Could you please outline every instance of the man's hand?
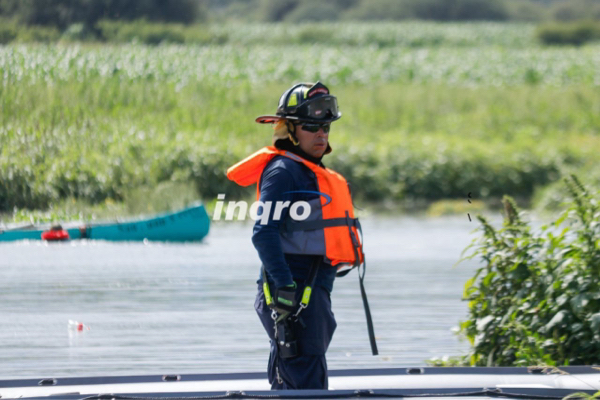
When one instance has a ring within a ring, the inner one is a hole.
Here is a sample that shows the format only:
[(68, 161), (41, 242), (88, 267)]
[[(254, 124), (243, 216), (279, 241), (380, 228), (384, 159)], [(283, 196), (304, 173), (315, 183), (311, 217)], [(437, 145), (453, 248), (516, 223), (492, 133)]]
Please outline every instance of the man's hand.
[(273, 299), (273, 307), (278, 313), (283, 314), (288, 314), (296, 311), (297, 306), (296, 295), (295, 297), (297, 287), (295, 281), (293, 285), (288, 285), (284, 287), (276, 289), (274, 298)]

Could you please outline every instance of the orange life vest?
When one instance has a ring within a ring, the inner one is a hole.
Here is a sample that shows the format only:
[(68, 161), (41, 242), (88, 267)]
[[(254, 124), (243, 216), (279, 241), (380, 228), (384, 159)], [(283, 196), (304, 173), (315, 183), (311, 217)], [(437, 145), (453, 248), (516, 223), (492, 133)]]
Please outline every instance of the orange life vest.
[[(288, 247), (297, 249), (293, 253), (300, 254), (323, 255), (326, 262), (340, 269), (347, 265), (356, 266), (360, 265), (364, 259), (362, 248), (361, 238), (358, 233), (360, 225), (354, 215), (350, 191), (347, 183), (343, 176), (330, 169), (319, 166), (300, 157), (295, 154), (270, 146), (261, 149), (228, 169), (227, 178), (244, 187), (257, 183), (257, 197), (259, 197), (259, 182), (263, 171), (271, 159), (278, 155), (289, 158), (308, 167), (316, 176), (318, 191), (323, 194), (317, 202), (318, 210), (312, 210), (312, 214), (316, 216), (309, 221), (293, 221), (290, 217), (282, 223), (282, 231), (280, 235), (282, 240), (290, 243)], [(314, 246), (305, 244), (314, 240), (319, 237), (322, 244)], [(287, 252), (284, 244), (284, 252)]]

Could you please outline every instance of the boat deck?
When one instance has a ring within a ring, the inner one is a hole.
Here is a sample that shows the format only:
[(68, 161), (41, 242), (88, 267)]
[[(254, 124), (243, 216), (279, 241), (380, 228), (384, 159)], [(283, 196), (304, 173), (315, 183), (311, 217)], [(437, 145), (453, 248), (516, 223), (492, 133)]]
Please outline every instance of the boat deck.
[(564, 367), (559, 369), (527, 368), (419, 368), (344, 370), (330, 371), (330, 390), (270, 391), (265, 373), (246, 373), (146, 376), (126, 376), (71, 378), (56, 378), (5, 380), (0, 381), (0, 395), (3, 400), (9, 398), (50, 399), (155, 399), (159, 398), (204, 399), (252, 398), (261, 399), (330, 399), (337, 399), (365, 397), (374, 398), (395, 398), (408, 397), (431, 398), (516, 398), (561, 399), (570, 394), (581, 392), (592, 394), (600, 390), (600, 369), (593, 367)]

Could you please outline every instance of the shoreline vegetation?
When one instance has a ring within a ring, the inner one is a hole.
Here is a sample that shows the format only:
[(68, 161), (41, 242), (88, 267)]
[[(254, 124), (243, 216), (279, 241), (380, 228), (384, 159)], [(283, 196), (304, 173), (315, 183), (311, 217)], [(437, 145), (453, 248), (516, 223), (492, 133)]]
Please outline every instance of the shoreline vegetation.
[[(545, 47), (536, 42), (534, 25), (509, 23), (455, 23), (410, 22), (404, 23), (339, 23), (340, 35), (330, 37), (331, 43), (308, 44), (310, 37), (289, 46), (261, 41), (289, 33), (296, 38), (311, 32), (305, 27), (289, 28), (281, 24), (227, 24), (228, 43), (198, 46), (189, 44), (100, 44), (96, 43), (12, 44), (0, 46), (0, 213), (2, 221), (84, 218), (154, 212), (200, 198), (209, 205), (222, 192), (231, 200), (252, 198), (253, 191), (240, 189), (226, 180), (225, 168), (270, 142), (271, 128), (254, 123), (255, 116), (275, 111), (278, 94), (294, 82), (319, 79), (328, 84), (339, 100), (343, 118), (334, 124), (330, 139), (334, 149), (326, 164), (349, 178), (359, 207), (399, 211), (432, 208), (432, 214), (451, 212), (453, 202), (466, 204), (468, 193), (488, 207), (497, 208), (503, 195), (513, 196), (525, 209), (556, 210), (567, 195), (558, 183), (561, 178), (575, 172), (586, 184), (600, 188), (600, 105), (599, 44)], [(310, 24), (315, 39), (330, 28), (330, 24)]]
[(449, 46), (457, 47), (498, 46), (515, 48), (579, 46), (600, 41), (600, 21), (586, 19), (571, 21), (549, 21), (538, 24), (530, 22), (506, 21), (437, 22), (417, 20), (394, 22), (384, 20), (377, 23), (365, 21), (306, 22), (291, 24), (268, 22), (235, 22), (190, 24), (154, 22), (141, 19), (130, 21), (100, 20), (92, 26), (81, 23), (74, 23), (63, 30), (51, 25), (23, 25), (18, 20), (5, 18), (0, 15), (0, 45), (25, 43), (111, 45), (128, 44), (143, 44), (151, 46), (175, 44), (197, 46), (258, 46), (322, 45), (329, 46), (358, 47), (370, 46), (378, 48), (401, 47), (415, 48)]
[(600, 316), (599, 309), (600, 227), (599, 192), (588, 190), (575, 175), (564, 178), (563, 188), (569, 193), (570, 201), (569, 207), (550, 222), (534, 229), (510, 196), (503, 197), (504, 219), (501, 227), (494, 227), (487, 218), (478, 215), (480, 235), (463, 252), (464, 257), (458, 262), (475, 258), (481, 263), (474, 276), (465, 283), (463, 300), (468, 302), (468, 319), (460, 323), (459, 336), (469, 340), (470, 351), (464, 356), (431, 359), (427, 361), (430, 366), (532, 366), (555, 367), (573, 365), (596, 365), (599, 346)]

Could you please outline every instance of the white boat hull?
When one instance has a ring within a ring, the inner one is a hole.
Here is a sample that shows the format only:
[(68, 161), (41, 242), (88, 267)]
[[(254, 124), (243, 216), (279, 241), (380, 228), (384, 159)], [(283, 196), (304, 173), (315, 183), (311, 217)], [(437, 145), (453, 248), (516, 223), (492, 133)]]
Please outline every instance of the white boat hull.
[[(386, 397), (418, 394), (422, 396), (430, 393), (430, 399), (443, 394), (445, 399), (455, 394), (457, 399), (471, 392), (470, 398), (491, 398), (503, 393), (561, 398), (570, 393), (581, 392), (593, 393), (600, 390), (600, 370), (590, 367), (566, 367), (559, 370), (547, 370), (520, 368), (424, 368), (330, 371), (329, 391), (304, 391), (300, 393), (312, 396), (322, 394), (321, 399), (334, 394), (341, 396), (347, 393), (349, 398), (358, 396), (362, 393), (371, 397), (379, 391), (386, 391)], [(0, 398), (43, 398), (49, 396), (53, 399), (63, 398), (76, 399), (107, 393), (132, 397), (199, 397), (237, 392), (231, 397), (258, 397), (280, 393), (298, 393), (294, 391), (271, 392), (265, 373), (216, 374), (169, 376), (146, 376), (110, 377), (29, 379), (0, 381)], [(480, 397), (474, 397), (478, 392)]]

